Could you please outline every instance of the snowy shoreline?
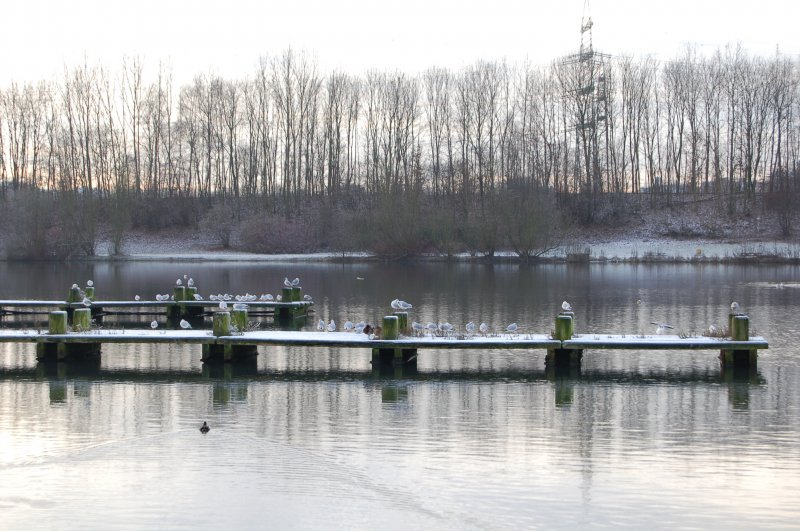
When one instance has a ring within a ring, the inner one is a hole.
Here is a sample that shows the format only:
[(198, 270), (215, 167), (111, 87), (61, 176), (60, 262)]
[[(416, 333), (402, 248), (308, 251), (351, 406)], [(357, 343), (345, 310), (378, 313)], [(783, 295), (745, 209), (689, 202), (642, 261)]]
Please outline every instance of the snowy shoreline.
[[(645, 239), (641, 240), (622, 239), (564, 245), (537, 258), (532, 258), (530, 262), (561, 263), (745, 263), (774, 262), (800, 264), (800, 243), (791, 241), (753, 241), (727, 242), (699, 240)], [(270, 254), (218, 249), (208, 246), (206, 242), (177, 241), (170, 239), (160, 239), (156, 241), (140, 242), (127, 246), (125, 254), (115, 255), (110, 253), (111, 246), (103, 243), (99, 244), (97, 255), (70, 257), (68, 261), (174, 261), (281, 262), (363, 262), (386, 261), (392, 259), (365, 252), (323, 252), (296, 254)], [(485, 263), (525, 262), (524, 258), (511, 251), (502, 251), (491, 257), (461, 253), (449, 255), (427, 254), (398, 258), (409, 261), (445, 261)], [(15, 259), (1, 258), (7, 262)]]

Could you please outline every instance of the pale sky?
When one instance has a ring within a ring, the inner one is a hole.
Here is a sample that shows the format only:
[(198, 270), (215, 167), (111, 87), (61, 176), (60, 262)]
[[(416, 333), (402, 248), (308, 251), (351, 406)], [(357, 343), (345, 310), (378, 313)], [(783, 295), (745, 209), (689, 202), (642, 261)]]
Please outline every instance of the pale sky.
[[(88, 62), (118, 69), (124, 55), (142, 57), (146, 70), (155, 71), (160, 60), (171, 65), (175, 81), (182, 84), (198, 73), (213, 72), (230, 79), (245, 77), (254, 71), (260, 56), (274, 56), (289, 47), (313, 52), (323, 73), (334, 68), (359, 73), (371, 68), (415, 73), (433, 65), (457, 68), (480, 59), (528, 60), (541, 65), (578, 48), (585, 0), (392, 0), (226, 0), (214, 2), (207, 0), (13, 0), (3, 8), (0, 40), (0, 87), (14, 80), (20, 82), (59, 78), (64, 68)], [(729, 43), (741, 43), (751, 54), (772, 55), (778, 46), (782, 53), (795, 57), (800, 53), (800, 0), (727, 1), (723, 0), (590, 0), (589, 7), (594, 24), (593, 37), (596, 50), (613, 54), (652, 55), (665, 60), (676, 56), (687, 43), (696, 43), (701, 51), (712, 51)]]

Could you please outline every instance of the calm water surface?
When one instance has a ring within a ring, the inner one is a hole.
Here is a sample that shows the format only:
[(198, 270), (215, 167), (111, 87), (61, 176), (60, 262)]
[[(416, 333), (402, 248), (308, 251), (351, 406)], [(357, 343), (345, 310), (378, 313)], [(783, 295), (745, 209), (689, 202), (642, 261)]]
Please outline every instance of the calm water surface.
[[(199, 346), (105, 345), (99, 367), (37, 365), (33, 345), (0, 344), (0, 510), (3, 528), (216, 528), (477, 529), (603, 527), (788, 528), (800, 522), (800, 317), (800, 268), (791, 267), (593, 265), (588, 267), (442, 264), (378, 265), (188, 263), (0, 264), (0, 298), (63, 299), (71, 283), (94, 279), (98, 299), (148, 297), (170, 291), (178, 275), (191, 274), (202, 293), (277, 293), (285, 276), (300, 276), (305, 292), (314, 295), (316, 314), (305, 327), (312, 329), (317, 319), (377, 321), (395, 296), (414, 303), (413, 318), (418, 321), (485, 322), (498, 329), (516, 321), (526, 333), (547, 333), (563, 299), (574, 304), (578, 332), (653, 333), (652, 321), (672, 323), (679, 332), (694, 333), (725, 322), (729, 302), (737, 300), (751, 316), (753, 333), (767, 337), (772, 347), (760, 356), (758, 370), (739, 378), (721, 374), (716, 352), (585, 352), (581, 373), (557, 377), (544, 371), (544, 351), (421, 351), (416, 372), (372, 373), (369, 352), (357, 349), (265, 348), (252, 366), (203, 367)], [(141, 326), (153, 317), (118, 316), (103, 325)], [(3, 319), (2, 326), (35, 325), (36, 317)], [(204, 437), (197, 429), (204, 419), (213, 429)]]

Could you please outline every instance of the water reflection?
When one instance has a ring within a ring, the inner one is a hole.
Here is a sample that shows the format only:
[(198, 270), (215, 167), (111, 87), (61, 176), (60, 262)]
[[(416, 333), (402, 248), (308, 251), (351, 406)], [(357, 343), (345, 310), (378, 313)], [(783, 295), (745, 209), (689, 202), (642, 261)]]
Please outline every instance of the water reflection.
[(0, 382), (17, 380), (49, 382), (50, 403), (64, 403), (69, 395), (86, 398), (90, 396), (92, 384), (105, 382), (126, 383), (207, 383), (211, 385), (213, 403), (223, 405), (235, 401), (244, 402), (248, 400), (248, 384), (263, 382), (300, 382), (313, 383), (358, 381), (381, 388), (383, 402), (402, 402), (408, 399), (407, 384), (432, 382), (460, 384), (548, 383), (552, 386), (555, 406), (566, 407), (574, 403), (575, 388), (584, 385), (665, 386), (689, 386), (699, 384), (728, 388), (729, 403), (736, 409), (748, 409), (751, 388), (767, 385), (767, 381), (758, 370), (732, 370), (715, 374), (709, 371), (690, 370), (680, 371), (612, 371), (582, 370), (578, 367), (548, 368), (538, 371), (491, 371), (469, 370), (440, 372), (420, 371), (416, 366), (377, 366), (370, 370), (359, 371), (337, 370), (298, 370), (260, 371), (256, 359), (234, 364), (227, 363), (203, 364), (201, 370), (131, 370), (103, 368), (99, 362), (78, 363), (38, 362), (34, 369), (20, 368), (0, 371)]

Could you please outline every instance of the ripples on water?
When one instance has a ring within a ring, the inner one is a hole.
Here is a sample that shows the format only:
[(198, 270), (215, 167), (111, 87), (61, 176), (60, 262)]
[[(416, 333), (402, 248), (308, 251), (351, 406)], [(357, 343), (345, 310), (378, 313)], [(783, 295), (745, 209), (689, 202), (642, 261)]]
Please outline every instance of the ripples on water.
[[(423, 351), (416, 371), (372, 373), (368, 352), (355, 349), (264, 348), (254, 365), (203, 368), (198, 346), (105, 345), (100, 366), (37, 366), (32, 345), (0, 345), (0, 504), (5, 528), (20, 528), (47, 521), (66, 527), (390, 528), (483, 529), (521, 527), (791, 527), (800, 515), (796, 486), (800, 477), (798, 325), (791, 316), (800, 301), (800, 289), (775, 289), (771, 283), (799, 281), (797, 268), (759, 268), (667, 266), (542, 267), (437, 265), (381, 266), (186, 264), (73, 265), (68, 271), (0, 264), (11, 291), (0, 296), (54, 298), (73, 282), (93, 278), (101, 298), (143, 296), (166, 291), (183, 272), (191, 273), (203, 291), (276, 292), (284, 276), (301, 276), (306, 292), (316, 296), (316, 318), (377, 320), (396, 296), (412, 302), (420, 322), (484, 320), (499, 328), (514, 320), (534, 332), (546, 332), (563, 299), (572, 302), (580, 331), (652, 333), (650, 321), (666, 321), (689, 333), (724, 321), (727, 305), (737, 299), (751, 315), (755, 332), (768, 337), (772, 348), (760, 358), (758, 371), (740, 379), (721, 374), (715, 352), (585, 352), (581, 374), (554, 376), (544, 369), (544, 352), (470, 351)], [(205, 437), (197, 430), (204, 419), (213, 429)]]

